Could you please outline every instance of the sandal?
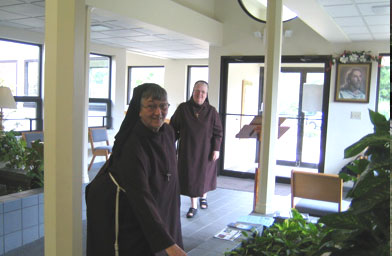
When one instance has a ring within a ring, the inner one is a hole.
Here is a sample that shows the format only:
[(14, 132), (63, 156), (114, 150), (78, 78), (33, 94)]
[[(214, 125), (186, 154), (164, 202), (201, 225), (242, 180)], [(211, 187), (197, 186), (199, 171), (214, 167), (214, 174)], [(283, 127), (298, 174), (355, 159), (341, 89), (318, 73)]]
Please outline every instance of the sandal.
[(192, 218), (196, 215), (197, 211), (197, 209), (191, 207), (191, 209), (190, 207), (186, 215), (187, 218)]
[(199, 198), (200, 208), (203, 209), (207, 209), (208, 207), (207, 199), (205, 198)]

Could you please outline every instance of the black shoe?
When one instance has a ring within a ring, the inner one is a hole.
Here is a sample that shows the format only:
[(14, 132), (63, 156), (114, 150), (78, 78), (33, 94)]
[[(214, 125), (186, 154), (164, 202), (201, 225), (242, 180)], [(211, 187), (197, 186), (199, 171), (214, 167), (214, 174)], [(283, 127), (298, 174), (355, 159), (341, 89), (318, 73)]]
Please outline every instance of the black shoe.
[(205, 198), (199, 198), (200, 208), (203, 209), (207, 209), (208, 207), (207, 199)]
[(190, 209), (189, 207), (188, 213), (186, 215), (187, 218), (193, 218), (197, 213), (197, 209), (191, 207)]

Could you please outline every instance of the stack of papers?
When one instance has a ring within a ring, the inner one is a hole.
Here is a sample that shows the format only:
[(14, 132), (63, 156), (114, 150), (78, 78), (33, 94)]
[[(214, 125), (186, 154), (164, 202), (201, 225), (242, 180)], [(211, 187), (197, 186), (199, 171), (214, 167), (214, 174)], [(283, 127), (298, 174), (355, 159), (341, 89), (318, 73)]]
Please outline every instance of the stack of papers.
[(241, 235), (241, 231), (239, 230), (233, 229), (229, 227), (227, 227), (214, 236), (216, 238), (232, 241), (233, 241)]
[(260, 225), (244, 224), (246, 223), (235, 222), (237, 223), (232, 223), (228, 224), (228, 226), (234, 228), (246, 231), (251, 231), (253, 229), (260, 227)]
[(261, 234), (264, 226), (269, 228), (273, 224), (275, 220), (273, 217), (259, 216), (252, 215), (248, 215), (239, 218), (236, 222), (230, 223), (227, 225), (229, 226), (222, 230), (213, 237), (217, 238), (232, 241), (239, 237), (243, 231), (253, 232), (257, 231)]

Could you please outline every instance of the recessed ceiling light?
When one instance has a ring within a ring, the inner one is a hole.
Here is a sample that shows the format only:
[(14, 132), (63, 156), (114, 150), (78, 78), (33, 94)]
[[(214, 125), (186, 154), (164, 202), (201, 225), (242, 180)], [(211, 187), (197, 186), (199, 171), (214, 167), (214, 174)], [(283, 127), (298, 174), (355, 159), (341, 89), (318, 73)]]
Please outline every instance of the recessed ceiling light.
[(375, 13), (376, 15), (380, 15), (387, 14), (389, 10), (389, 5), (378, 5), (376, 6), (377, 5), (371, 7), (371, 8), (374, 14)]

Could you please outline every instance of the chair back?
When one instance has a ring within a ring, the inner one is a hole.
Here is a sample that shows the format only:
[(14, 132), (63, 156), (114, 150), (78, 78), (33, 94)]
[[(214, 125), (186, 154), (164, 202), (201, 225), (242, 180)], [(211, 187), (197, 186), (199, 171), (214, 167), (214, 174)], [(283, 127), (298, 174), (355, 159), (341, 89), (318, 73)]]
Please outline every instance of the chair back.
[(101, 142), (108, 141), (108, 137), (106, 128), (100, 127), (98, 128), (89, 128), (90, 130), (91, 138), (90, 138), (92, 142)]
[(27, 147), (30, 147), (31, 149), (31, 143), (37, 140), (41, 140), (39, 141), (44, 142), (44, 136), (43, 131), (35, 131), (31, 132), (22, 132), (22, 137), (26, 142)]
[[(88, 170), (90, 170), (93, 164), (94, 160), (96, 156), (105, 156), (106, 160), (108, 160), (108, 158), (112, 151), (112, 147), (109, 143), (109, 137), (108, 139), (107, 129), (104, 127), (97, 127), (93, 128), (88, 128), (88, 133), (89, 141), (91, 145), (92, 154), (92, 158), (88, 168)], [(102, 142), (106, 142), (106, 145), (102, 146)]]
[(292, 170), (291, 177), (291, 202), (292, 208), (295, 208), (294, 197), (297, 197), (309, 199), (338, 203), (338, 210), (341, 211), (342, 198), (343, 190), (343, 182), (338, 175), (334, 174), (316, 173), (306, 172), (304, 171)]

